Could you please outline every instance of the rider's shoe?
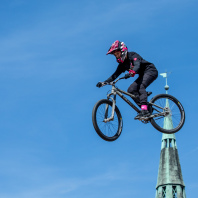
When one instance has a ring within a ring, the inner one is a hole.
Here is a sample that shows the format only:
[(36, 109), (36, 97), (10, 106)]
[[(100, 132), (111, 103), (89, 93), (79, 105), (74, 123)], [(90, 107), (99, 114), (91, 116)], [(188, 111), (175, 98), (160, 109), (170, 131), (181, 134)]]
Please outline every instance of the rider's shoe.
[(149, 111), (147, 110), (142, 110), (142, 118), (146, 118), (150, 116), (151, 115)]
[(135, 120), (140, 119), (146, 118), (150, 116), (151, 115), (148, 110), (141, 110), (141, 112), (134, 118)]

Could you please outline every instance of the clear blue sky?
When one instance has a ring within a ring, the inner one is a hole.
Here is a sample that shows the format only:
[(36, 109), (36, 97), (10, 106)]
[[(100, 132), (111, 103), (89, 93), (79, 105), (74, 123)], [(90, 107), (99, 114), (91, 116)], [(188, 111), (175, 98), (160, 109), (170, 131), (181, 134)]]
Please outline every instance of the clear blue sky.
[[(198, 180), (198, 158), (197, 101), (198, 67), (197, 63), (198, 41), (197, 13), (198, 2), (194, 0), (132, 0), (92, 1), (84, 0), (78, 1), (26, 0), (1, 1), (0, 12), (0, 103), (0, 198), (111, 198), (132, 198), (155, 197), (162, 134), (154, 129), (150, 124), (146, 125), (134, 120), (136, 113), (119, 98), (117, 104), (122, 114), (124, 122), (124, 128), (122, 134), (118, 140), (110, 143), (100, 139), (94, 130), (91, 119), (92, 109), (94, 105), (98, 100), (106, 97), (106, 93), (110, 87), (96, 88), (96, 83), (106, 79), (116, 70), (117, 64), (113, 56), (106, 56), (107, 51), (112, 43), (117, 39), (125, 42), (130, 51), (135, 51), (147, 60), (154, 63), (160, 72), (171, 71), (168, 81), (170, 88), (169, 93), (180, 100), (186, 110), (186, 122), (181, 131), (176, 134), (178, 148), (187, 197), (197, 198)], [(147, 90), (153, 91), (153, 95), (164, 93), (165, 80), (160, 76)], [(126, 90), (135, 78), (117, 83), (119, 87)]]

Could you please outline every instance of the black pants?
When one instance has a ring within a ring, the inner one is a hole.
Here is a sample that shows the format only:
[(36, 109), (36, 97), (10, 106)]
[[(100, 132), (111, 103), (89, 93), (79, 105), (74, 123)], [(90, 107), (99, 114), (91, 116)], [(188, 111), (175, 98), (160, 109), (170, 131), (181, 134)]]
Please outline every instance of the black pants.
[(157, 78), (158, 74), (157, 70), (156, 72), (157, 73), (153, 75), (153, 72), (151, 76), (149, 73), (145, 73), (144, 75), (140, 75), (129, 87), (127, 91), (132, 94), (138, 97), (140, 99), (134, 99), (134, 100), (139, 107), (141, 107), (141, 105), (147, 105), (147, 95), (146, 88)]

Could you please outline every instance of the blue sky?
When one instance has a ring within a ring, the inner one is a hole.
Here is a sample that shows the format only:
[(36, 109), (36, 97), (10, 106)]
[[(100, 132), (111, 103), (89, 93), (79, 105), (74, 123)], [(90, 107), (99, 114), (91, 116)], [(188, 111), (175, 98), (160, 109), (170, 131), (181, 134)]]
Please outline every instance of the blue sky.
[[(196, 198), (198, 185), (197, 175), (198, 156), (197, 110), (197, 79), (198, 67), (196, 61), (198, 46), (197, 8), (198, 2), (194, 0), (156, 0), (90, 1), (84, 0), (80, 1), (24, 0), (1, 1), (0, 14), (0, 71), (1, 75), (0, 82), (1, 95), (0, 100), (0, 110), (1, 114), (0, 129), (0, 198), (81, 198), (134, 197), (139, 198), (146, 197), (150, 198), (155, 197), (162, 134), (154, 129), (150, 124), (146, 125), (134, 120), (136, 113), (120, 99), (117, 100), (117, 105), (121, 111), (124, 123), (124, 128), (121, 136), (117, 141), (109, 143), (99, 138), (92, 125), (91, 115), (94, 104), (100, 99), (105, 98), (110, 86), (99, 89), (95, 86), (97, 82), (105, 80), (115, 71), (117, 64), (114, 57), (105, 55), (111, 44), (117, 39), (125, 42), (130, 51), (135, 51), (147, 60), (155, 64), (160, 73), (167, 71), (171, 72), (168, 81), (170, 87), (169, 94), (173, 95), (180, 100), (186, 110), (186, 122), (181, 131), (176, 134), (178, 148), (187, 197)], [(157, 80), (147, 89), (155, 94), (164, 93), (165, 81), (160, 75)], [(126, 90), (136, 77), (117, 83), (121, 89)]]

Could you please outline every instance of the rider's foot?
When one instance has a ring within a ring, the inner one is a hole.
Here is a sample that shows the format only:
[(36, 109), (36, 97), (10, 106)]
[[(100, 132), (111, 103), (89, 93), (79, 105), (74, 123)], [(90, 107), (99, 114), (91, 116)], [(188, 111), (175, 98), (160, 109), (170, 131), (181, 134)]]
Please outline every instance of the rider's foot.
[(143, 119), (146, 118), (150, 116), (150, 114), (148, 110), (148, 106), (146, 105), (141, 105), (141, 107), (142, 117), (139, 119)]
[(142, 118), (146, 118), (150, 116), (151, 115), (149, 111), (147, 110), (143, 110), (141, 111), (142, 113)]
[(150, 116), (150, 114), (148, 110), (141, 110), (141, 112), (133, 119), (137, 120), (135, 119), (141, 119), (146, 118)]

